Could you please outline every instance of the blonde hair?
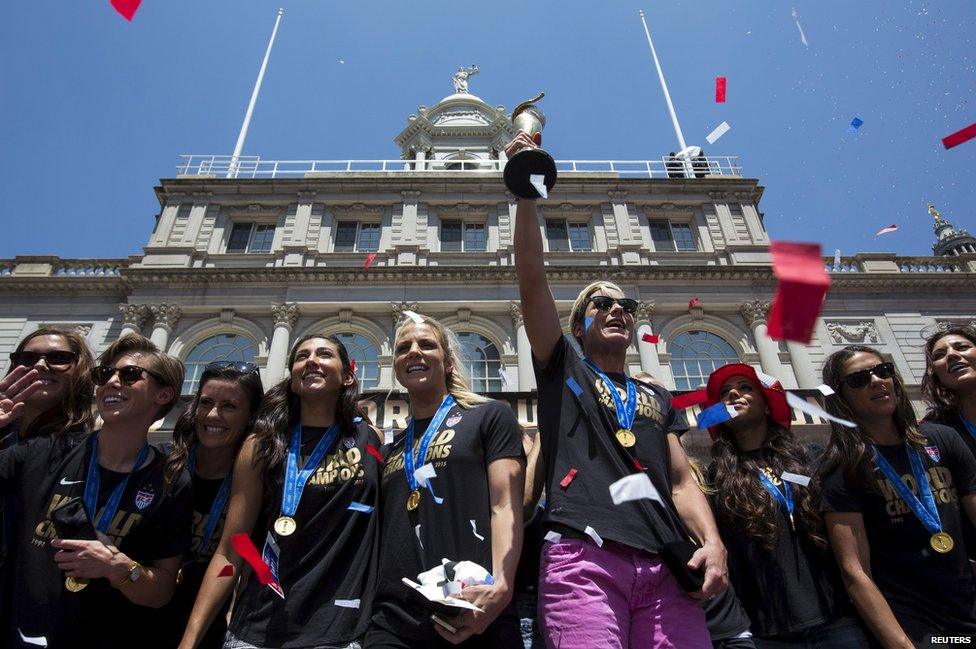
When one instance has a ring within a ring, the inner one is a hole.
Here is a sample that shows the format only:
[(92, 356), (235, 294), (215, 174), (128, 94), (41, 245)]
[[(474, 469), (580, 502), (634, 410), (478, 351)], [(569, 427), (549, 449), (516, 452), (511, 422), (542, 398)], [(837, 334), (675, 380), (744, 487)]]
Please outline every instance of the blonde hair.
[(150, 370), (155, 374), (151, 377), (162, 386), (172, 388), (174, 392), (174, 396), (172, 400), (160, 407), (156, 415), (156, 421), (165, 417), (180, 400), (182, 386), (184, 379), (184, 365), (182, 361), (163, 352), (152, 341), (138, 334), (127, 334), (109, 346), (99, 357), (99, 363), (106, 365), (111, 365), (122, 356), (136, 353), (144, 355), (148, 365), (146, 369)]
[[(440, 345), (444, 351), (445, 365), (451, 365), (452, 371), (446, 377), (446, 386), (448, 391), (462, 408), (470, 408), (488, 401), (488, 399), (473, 392), (471, 388), (471, 383), (459, 353), (461, 346), (457, 336), (435, 319), (418, 314), (422, 321), (433, 329)], [(417, 324), (409, 318), (399, 325), (395, 333), (394, 341), (398, 339), (406, 327), (412, 324)]]
[(583, 321), (585, 312), (591, 296), (599, 290), (605, 290), (615, 291), (624, 294), (624, 291), (617, 285), (609, 281), (598, 280), (585, 287), (578, 295), (573, 305), (570, 317), (569, 324), (570, 332), (582, 347), (583, 342), (581, 337), (576, 336), (575, 331), (576, 324)]

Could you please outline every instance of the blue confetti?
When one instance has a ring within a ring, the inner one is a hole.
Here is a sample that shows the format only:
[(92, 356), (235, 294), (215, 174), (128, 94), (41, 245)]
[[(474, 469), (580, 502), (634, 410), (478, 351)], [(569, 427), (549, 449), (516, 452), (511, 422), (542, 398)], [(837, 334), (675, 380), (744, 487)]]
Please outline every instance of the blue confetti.
[(572, 377), (567, 379), (566, 383), (569, 388), (577, 397), (581, 397), (583, 393), (583, 390), (577, 381)]
[(856, 134), (863, 123), (863, 121), (858, 117), (854, 117), (851, 122), (847, 130), (849, 134)]
[(351, 502), (348, 508), (349, 510), (367, 513), (371, 513), (374, 511), (374, 507), (357, 502)]
[(594, 318), (590, 316), (586, 316), (584, 319), (584, 333), (588, 332), (588, 330), (592, 324), (594, 319)]
[(698, 429), (705, 429), (723, 423), (733, 418), (729, 412), (725, 403), (720, 402), (710, 407), (702, 410), (697, 419), (697, 425)]
[(362, 417), (361, 417), (358, 416), (353, 418), (353, 422), (357, 424), (362, 422)]
[(443, 504), (443, 498), (440, 498), (434, 493), (431, 482), (432, 481), (428, 480), (426, 486), (432, 497), (435, 503), (435, 504), (439, 505)]

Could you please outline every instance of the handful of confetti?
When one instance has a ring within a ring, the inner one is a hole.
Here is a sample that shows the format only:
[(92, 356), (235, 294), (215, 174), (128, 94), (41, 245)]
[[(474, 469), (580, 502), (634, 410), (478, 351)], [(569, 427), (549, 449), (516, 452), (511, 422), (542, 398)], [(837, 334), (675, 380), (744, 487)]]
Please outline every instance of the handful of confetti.
[(415, 590), (432, 603), (460, 609), (467, 609), (483, 612), (482, 609), (467, 601), (453, 596), (458, 594), (466, 587), (481, 585), (490, 585), (494, 583), (492, 575), (483, 567), (471, 561), (454, 562), (444, 557), (440, 565), (417, 575), (418, 583), (413, 581), (406, 577), (402, 578), (402, 582)]

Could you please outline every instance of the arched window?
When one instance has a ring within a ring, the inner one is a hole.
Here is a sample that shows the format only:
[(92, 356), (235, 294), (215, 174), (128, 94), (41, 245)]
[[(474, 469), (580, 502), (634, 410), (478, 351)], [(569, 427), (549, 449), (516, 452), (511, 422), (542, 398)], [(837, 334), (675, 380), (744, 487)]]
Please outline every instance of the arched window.
[(377, 387), (379, 380), (378, 350), (375, 345), (363, 335), (354, 333), (337, 333), (336, 336), (345, 347), (350, 359), (354, 359), (356, 363), (356, 374), (360, 384), (360, 388), (364, 390)]
[(477, 333), (467, 332), (456, 334), (461, 344), (461, 356), (472, 382), (472, 390), (476, 392), (492, 392), (501, 391), (502, 383), (499, 373), (501, 366), (500, 356), (497, 348), (492, 342)]
[(216, 335), (206, 339), (197, 345), (189, 352), (184, 360), (186, 370), (185, 379), (182, 390), (183, 394), (194, 394), (200, 377), (209, 363), (216, 361), (253, 362), (257, 351), (255, 343), (245, 336), (232, 333), (225, 333)]
[(715, 334), (702, 331), (688, 331), (677, 336), (668, 344), (671, 355), (671, 366), (677, 390), (693, 390), (705, 384), (710, 373), (725, 364), (739, 362), (738, 356), (730, 344)]

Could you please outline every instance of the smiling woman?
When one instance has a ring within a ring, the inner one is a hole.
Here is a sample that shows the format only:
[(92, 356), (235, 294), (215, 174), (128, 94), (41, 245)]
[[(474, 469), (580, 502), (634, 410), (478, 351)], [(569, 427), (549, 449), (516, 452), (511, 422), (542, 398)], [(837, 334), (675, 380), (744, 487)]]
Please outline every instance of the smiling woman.
[(923, 392), (930, 407), (926, 420), (947, 425), (955, 429), (976, 456), (976, 327), (969, 325), (954, 325), (933, 334), (926, 341), (925, 347), (927, 366), (922, 385)]

